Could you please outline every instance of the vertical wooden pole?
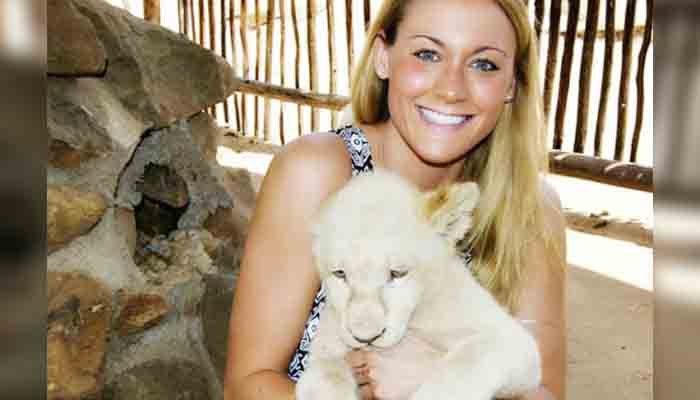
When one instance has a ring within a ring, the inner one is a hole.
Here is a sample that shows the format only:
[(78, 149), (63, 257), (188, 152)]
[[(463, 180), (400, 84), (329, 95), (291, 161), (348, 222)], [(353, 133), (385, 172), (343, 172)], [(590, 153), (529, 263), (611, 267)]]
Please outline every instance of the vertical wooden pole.
[(349, 83), (352, 77), (352, 70), (354, 66), (354, 49), (353, 26), (353, 11), (352, 7), (353, 1), (351, 0), (346, 0), (346, 9), (345, 7), (346, 15), (346, 26), (347, 48), (348, 69), (349, 77)]
[(562, 9), (561, 8), (561, 0), (552, 0), (550, 8), (549, 28), (548, 53), (545, 74), (543, 95), (544, 99), (544, 110), (545, 116), (548, 120), (554, 81), (556, 77), (555, 72), (557, 63), (558, 53), (559, 29)]
[(653, 14), (654, 0), (647, 0), (646, 19), (643, 43), (639, 53), (638, 62), (638, 70), (636, 79), (637, 91), (637, 110), (630, 158), (630, 162), (637, 162), (638, 153), (638, 149), (641, 133), (641, 129), (644, 115), (645, 91), (645, 71), (646, 57), (651, 43), (653, 24)]
[[(237, 50), (235, 38), (236, 37), (235, 22), (235, 0), (230, 0), (229, 9), (229, 23), (231, 42), (231, 61), (235, 72), (238, 68), (237, 54)], [(236, 131), (243, 132), (241, 121), (241, 114), (239, 102), (240, 97), (239, 97), (238, 93), (234, 93), (232, 98), (234, 107), (236, 126)]]
[(594, 145), (594, 156), (601, 157), (602, 153), (603, 137), (605, 129), (610, 85), (613, 60), (613, 52), (615, 40), (615, 12), (616, 0), (606, 0), (605, 38), (605, 48), (603, 64), (603, 73), (600, 92), (601, 94), (597, 116), (596, 129)]
[[(221, 32), (220, 42), (221, 44), (221, 54), (224, 59), (228, 59), (227, 54), (227, 31), (226, 27), (227, 21), (226, 13), (227, 11), (226, 4), (226, 0), (220, 0), (220, 16), (221, 26), (220, 24)], [(230, 119), (228, 102), (229, 98), (223, 99), (224, 118), (226, 125), (230, 124)], [(232, 2), (235, 0), (229, 0)]]
[(626, 144), (626, 134), (628, 107), (629, 87), (631, 63), (632, 39), (636, 9), (636, 0), (627, 0), (622, 49), (622, 60), (621, 77), (619, 91), (618, 114), (618, 119), (615, 150), (614, 157), (615, 160), (622, 160)]
[[(249, 65), (250, 65), (248, 54), (247, 26), (248, 16), (247, 0), (241, 0), (240, 22), (241, 42), (242, 45), (243, 79), (250, 79)], [(247, 104), (248, 96), (242, 93), (242, 104), (241, 127), (242, 131), (247, 135)]]
[(197, 37), (196, 30), (197, 32), (196, 24), (195, 9), (194, 0), (186, 0), (188, 4), (190, 11), (191, 34), (191, 40), (196, 43), (197, 41)]
[(185, 34), (185, 36), (189, 37), (189, 23), (190, 13), (189, 0), (182, 0), (183, 15), (182, 19), (183, 23), (181, 31)]
[[(295, 45), (296, 52), (295, 57), (295, 88), (300, 90), (300, 78), (301, 56), (301, 50), (299, 26), (299, 20), (297, 12), (296, 1), (292, 0), (291, 5), (292, 20), (294, 29)], [(304, 133), (303, 126), (303, 117), (301, 105), (297, 103), (298, 123), (298, 135), (300, 136)]]
[[(307, 21), (308, 43), (309, 69), (310, 90), (312, 93), (316, 93), (318, 89), (318, 79), (317, 56), (316, 52), (317, 48), (317, 36), (315, 20), (316, 9), (317, 9), (315, 0), (307, 0)], [(311, 112), (311, 128), (312, 132), (316, 132), (319, 127), (320, 113), (318, 109), (312, 107)]]
[[(335, 20), (334, 0), (326, 0), (327, 20), (328, 41), (329, 55), (329, 64), (330, 68), (329, 79), (330, 94), (337, 94), (337, 83), (336, 85), (337, 75), (336, 45), (335, 38), (335, 27), (334, 18)], [(338, 113), (335, 111), (331, 111), (331, 129), (337, 128)]]
[[(255, 0), (255, 9), (254, 16), (255, 22), (254, 22), (256, 37), (256, 52), (254, 76), (256, 81), (260, 81), (260, 66), (262, 55), (262, 35), (260, 23), (260, 0)], [(258, 138), (259, 132), (259, 96), (254, 96), (255, 107), (254, 112), (254, 136)]]
[[(272, 82), (272, 67), (274, 31), (275, 9), (275, 0), (267, 0), (268, 10), (267, 8), (266, 31), (266, 47), (265, 70), (265, 82), (270, 83)], [(270, 123), (271, 101), (269, 97), (265, 97), (264, 104), (264, 114), (263, 116), (264, 120), (263, 129), (264, 141), (270, 141)]]
[(364, 7), (363, 11), (364, 21), (364, 27), (365, 33), (369, 28), (369, 26), (371, 18), (371, 9), (370, 0), (364, 0)]
[(204, 36), (205, 24), (204, 26), (205, 18), (205, 4), (204, 0), (199, 0), (199, 42), (200, 46), (205, 47), (204, 44)]
[(184, 0), (176, 0), (177, 2), (178, 18), (178, 32), (180, 33), (184, 33), (184, 26), (183, 21), (184, 17), (183, 4)]
[(573, 58), (574, 46), (575, 46), (577, 25), (580, 8), (580, 0), (569, 0), (569, 10), (567, 18), (567, 29), (560, 73), (559, 86), (559, 94), (557, 104), (553, 149), (562, 149), (564, 125), (568, 100), (568, 95), (570, 84), (570, 76)]
[(143, 4), (144, 6), (144, 19), (152, 23), (159, 24), (161, 20), (160, 9), (160, 0), (144, 0)]
[[(216, 28), (215, 13), (214, 0), (208, 0), (208, 11), (209, 43), (209, 47), (214, 54), (216, 51)], [(217, 119), (217, 107), (215, 103), (211, 108), (212, 115), (215, 120)]]
[[(281, 66), (280, 73), (280, 85), (284, 87), (286, 84), (286, 30), (286, 0), (280, 0), (279, 3), (280, 29), (280, 62)], [(285, 115), (284, 110), (285, 106), (285, 102), (280, 102), (279, 127), (279, 139), (281, 145), (285, 145)]]
[(584, 153), (587, 140), (589, 112), (590, 88), (590, 83), (596, 38), (599, 15), (599, 8), (600, 2), (596, 0), (594, 1), (588, 1), (586, 16), (586, 26), (584, 36), (584, 44), (582, 53), (581, 68), (579, 83), (578, 109), (576, 127), (576, 133), (573, 152)]

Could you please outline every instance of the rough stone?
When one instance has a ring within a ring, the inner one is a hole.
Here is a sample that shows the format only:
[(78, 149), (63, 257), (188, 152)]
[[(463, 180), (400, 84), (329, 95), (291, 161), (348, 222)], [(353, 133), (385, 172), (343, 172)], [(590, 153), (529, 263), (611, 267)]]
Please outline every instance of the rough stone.
[(47, 183), (66, 184), (85, 190), (96, 191), (111, 199), (116, 189), (119, 175), (129, 160), (147, 126), (135, 118), (112, 93), (110, 87), (99, 79), (93, 78), (47, 78), (47, 124), (49, 135), (49, 166), (47, 170)]
[(160, 295), (154, 294), (140, 294), (127, 298), (118, 318), (118, 333), (123, 336), (139, 333), (156, 325), (167, 315), (170, 310), (170, 306)]
[(108, 208), (101, 220), (92, 230), (89, 234), (78, 237), (65, 246), (50, 254), (47, 260), (47, 270), (61, 272), (81, 272), (96, 279), (115, 291), (122, 288), (130, 288), (136, 293), (143, 291), (146, 281), (145, 277), (134, 263), (130, 251), (125, 232), (128, 228), (123, 225), (123, 221), (115, 217), (115, 208)]
[(142, 194), (139, 190), (141, 181), (148, 165), (154, 164), (166, 167), (170, 169), (185, 181), (189, 195), (189, 202), (186, 210), (178, 222), (178, 229), (196, 229), (200, 228), (208, 216), (215, 212), (217, 208), (230, 208), (233, 204), (230, 196), (222, 186), (221, 182), (222, 168), (206, 161), (194, 142), (191, 135), (191, 125), (186, 121), (181, 121), (165, 129), (153, 131), (143, 140), (135, 152), (129, 165), (123, 172), (117, 194), (117, 204), (127, 208), (136, 207), (142, 200)]
[(205, 292), (201, 302), (201, 315), (205, 344), (210, 356), (212, 362), (217, 372), (219, 379), (223, 380), (225, 368), (227, 349), (228, 327), (231, 311), (232, 301), (238, 276), (238, 272), (232, 273), (211, 275), (207, 275), (204, 280), (205, 286)]
[(115, 210), (115, 220), (117, 221), (117, 225), (120, 229), (126, 241), (129, 253), (132, 257), (135, 255), (137, 242), (137, 232), (134, 211), (126, 208), (118, 207)]
[(216, 160), (218, 147), (225, 132), (223, 128), (218, 127), (216, 122), (207, 112), (201, 112), (190, 119), (192, 135), (194, 141), (202, 152), (205, 159), (210, 162), (215, 162)]
[(104, 74), (107, 63), (107, 54), (102, 44), (98, 38), (95, 29), (90, 20), (79, 13), (72, 2), (63, 0), (48, 0), (46, 4), (47, 26), (47, 61), (48, 73), (52, 75), (71, 76), (99, 75)]
[(170, 168), (154, 164), (150, 164), (146, 166), (142, 180), (139, 184), (137, 189), (145, 196), (174, 208), (181, 208), (186, 206), (189, 201), (186, 182), (176, 173)]
[(173, 360), (169, 361), (157, 360), (151, 360), (125, 371), (109, 382), (104, 393), (104, 400), (210, 400), (209, 382), (200, 365), (186, 360)]
[(110, 331), (111, 311), (111, 295), (104, 286), (92, 279), (79, 274), (69, 273), (49, 273), (47, 274), (48, 298), (47, 363), (47, 398), (52, 399), (99, 397), (104, 380), (103, 375), (107, 337)]
[(152, 24), (99, 0), (72, 0), (80, 12), (91, 20), (101, 41), (106, 48), (109, 64), (105, 77), (121, 100), (142, 119), (158, 127), (164, 127), (178, 120), (191, 117), (198, 112), (229, 97), (235, 91), (237, 83), (232, 67), (222, 58), (214, 53), (195, 44), (185, 37), (158, 25)]
[(79, 236), (86, 234), (98, 223), (106, 211), (107, 205), (106, 201), (100, 194), (85, 192), (66, 186), (47, 185), (47, 244), (50, 253)]

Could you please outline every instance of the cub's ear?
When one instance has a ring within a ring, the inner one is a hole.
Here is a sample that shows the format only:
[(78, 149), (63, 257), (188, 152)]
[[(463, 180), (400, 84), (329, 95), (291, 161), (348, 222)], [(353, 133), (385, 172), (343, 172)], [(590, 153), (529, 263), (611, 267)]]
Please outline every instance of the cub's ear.
[(428, 192), (422, 195), (421, 203), (422, 214), (435, 229), (436, 231), (453, 245), (463, 238), (472, 226), (472, 213), (478, 202), (479, 196), (479, 189), (477, 184), (472, 182), (465, 182), (442, 187), (434, 191)]

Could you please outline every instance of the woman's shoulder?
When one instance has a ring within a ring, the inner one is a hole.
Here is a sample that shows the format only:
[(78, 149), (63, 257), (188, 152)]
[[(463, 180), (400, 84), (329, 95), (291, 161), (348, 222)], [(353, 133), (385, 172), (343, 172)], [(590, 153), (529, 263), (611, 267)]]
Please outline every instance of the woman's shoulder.
[(303, 193), (306, 199), (312, 200), (315, 195), (324, 197), (336, 190), (350, 179), (352, 174), (351, 163), (343, 141), (335, 132), (319, 132), (304, 135), (286, 144), (283, 148), (273, 159), (264, 180), (261, 190), (274, 191), (280, 193)]

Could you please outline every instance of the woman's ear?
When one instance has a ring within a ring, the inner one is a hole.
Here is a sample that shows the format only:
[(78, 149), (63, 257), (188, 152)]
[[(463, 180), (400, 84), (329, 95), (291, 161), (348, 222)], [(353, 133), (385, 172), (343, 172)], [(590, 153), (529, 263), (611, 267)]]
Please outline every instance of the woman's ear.
[(375, 72), (377, 76), (381, 79), (389, 79), (388, 46), (383, 33), (379, 33), (374, 40), (373, 46), (374, 58), (373, 56)]

